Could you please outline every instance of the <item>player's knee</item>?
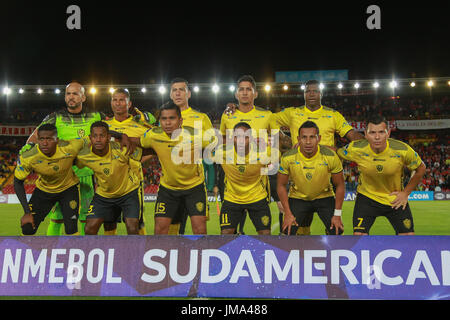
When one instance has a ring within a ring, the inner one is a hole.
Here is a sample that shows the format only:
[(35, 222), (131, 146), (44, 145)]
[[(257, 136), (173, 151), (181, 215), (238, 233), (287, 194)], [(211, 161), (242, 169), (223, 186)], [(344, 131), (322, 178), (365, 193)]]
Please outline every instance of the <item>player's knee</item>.
[(88, 235), (96, 235), (98, 231), (98, 227), (97, 229), (94, 224), (86, 223), (85, 228), (85, 234)]
[(368, 233), (356, 232), (354, 232), (353, 235), (359, 236), (368, 235)]
[(127, 231), (128, 235), (138, 235), (139, 233), (139, 223), (136, 219), (136, 222), (135, 219), (127, 219), (126, 224)]
[(22, 234), (25, 235), (34, 235), (36, 232), (38, 230), (33, 228), (31, 223), (28, 223), (26, 224), (21, 227), (22, 229)]

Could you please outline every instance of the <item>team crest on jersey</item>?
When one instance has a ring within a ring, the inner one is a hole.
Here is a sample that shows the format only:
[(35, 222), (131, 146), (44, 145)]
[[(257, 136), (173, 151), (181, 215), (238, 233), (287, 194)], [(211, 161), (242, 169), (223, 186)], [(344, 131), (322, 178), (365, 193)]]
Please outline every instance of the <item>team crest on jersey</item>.
[(245, 166), (242, 166), (242, 165), (238, 167), (238, 169), (240, 173), (244, 173), (245, 171)]
[(381, 173), (383, 170), (383, 166), (381, 165), (377, 165), (376, 167), (377, 171)]
[(73, 210), (77, 207), (77, 201), (75, 200), (71, 200), (69, 203), (70, 208)]
[(77, 133), (80, 138), (85, 136), (85, 130), (83, 129), (78, 129)]
[(306, 178), (309, 180), (313, 179), (312, 178), (312, 174), (308, 172), (306, 175)]
[(60, 170), (59, 169), (59, 166), (55, 165), (54, 167), (53, 165), (53, 170), (56, 171)]
[(269, 224), (270, 220), (269, 216), (263, 216), (261, 219), (262, 224), (265, 226), (267, 226)]
[(203, 202), (197, 202), (196, 204), (196, 208), (198, 212), (203, 212), (204, 206)]
[(103, 171), (105, 175), (109, 175), (110, 174), (110, 170), (107, 168), (106, 167)]
[(409, 219), (404, 219), (403, 222), (404, 226), (408, 229), (410, 229), (412, 224), (411, 220)]

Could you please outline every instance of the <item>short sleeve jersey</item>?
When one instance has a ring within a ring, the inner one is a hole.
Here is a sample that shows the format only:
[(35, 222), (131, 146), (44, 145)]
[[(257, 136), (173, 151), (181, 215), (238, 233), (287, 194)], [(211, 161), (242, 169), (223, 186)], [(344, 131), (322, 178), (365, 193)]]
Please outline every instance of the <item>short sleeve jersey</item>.
[[(121, 133), (125, 133), (128, 137), (139, 138), (148, 130), (151, 125), (145, 125), (140, 122), (136, 121), (136, 117), (130, 116), (125, 120), (120, 122), (114, 118), (106, 120), (105, 121), (109, 126), (110, 130)], [(133, 168), (135, 168), (141, 180), (143, 180), (142, 165), (140, 161), (138, 162), (130, 158), (130, 162)]]
[(216, 162), (220, 163), (225, 173), (224, 184), (224, 200), (239, 204), (247, 204), (256, 202), (268, 197), (268, 183), (267, 170), (264, 170), (267, 166), (268, 159), (263, 159), (257, 154), (248, 154), (244, 157), (238, 157), (237, 153), (234, 147), (227, 150), (224, 144), (218, 147), (215, 156)]
[(126, 155), (126, 149), (122, 150), (119, 143), (111, 141), (109, 144), (109, 152), (104, 156), (99, 156), (92, 152), (92, 146), (85, 146), (79, 153), (77, 157), (77, 166), (82, 167), (88, 167), (92, 169), (97, 183), (96, 193), (105, 198), (117, 198), (125, 195), (134, 190), (140, 186), (140, 178), (130, 164), (131, 159), (139, 162), (142, 157), (142, 148), (136, 148), (135, 152), (130, 155)]
[(358, 167), (359, 174), (357, 192), (362, 194), (382, 204), (392, 206), (391, 202), (395, 199), (395, 196), (389, 196), (390, 193), (403, 190), (404, 166), (412, 171), (418, 168), (422, 162), (418, 154), (407, 144), (394, 139), (388, 139), (386, 149), (380, 153), (375, 153), (366, 139), (354, 141), (342, 148), (338, 149), (338, 154), (342, 159), (355, 162)]
[(224, 113), (222, 114), (220, 126), (220, 131), (223, 136), (230, 134), (226, 131), (231, 130), (232, 131), (235, 125), (241, 122), (248, 123), (252, 129), (257, 131), (257, 135), (260, 137), (259, 130), (267, 130), (267, 134), (270, 135), (271, 133), (270, 129), (279, 129), (279, 126), (276, 126), (276, 123), (272, 121), (272, 113), (270, 110), (266, 110), (262, 108), (253, 106), (253, 108), (251, 111), (244, 113), (237, 109), (233, 114), (228, 115)]
[(152, 148), (156, 153), (161, 165), (162, 172), (160, 184), (169, 189), (174, 190), (185, 190), (190, 189), (204, 182), (205, 180), (204, 171), (201, 160), (201, 149), (209, 144), (209, 143), (200, 139), (200, 145), (197, 144), (194, 138), (196, 135), (193, 128), (189, 127), (184, 127), (180, 130), (180, 134), (175, 137), (170, 136), (160, 127), (148, 130), (140, 139), (140, 143), (143, 148)]
[(274, 121), (281, 127), (285, 126), (290, 128), (291, 136), (293, 145), (297, 144), (298, 131), (302, 124), (307, 121), (312, 121), (316, 123), (319, 128), (321, 139), (320, 144), (328, 146), (335, 146), (335, 133), (337, 133), (343, 138), (349, 131), (353, 129), (344, 118), (341, 113), (331, 108), (321, 106), (317, 111), (311, 111), (305, 106), (300, 107), (290, 107), (274, 114), (273, 117)]
[(333, 186), (330, 181), (331, 174), (336, 174), (343, 171), (342, 163), (336, 153), (331, 149), (326, 146), (319, 145), (319, 149), (315, 155), (310, 158), (306, 158), (300, 151), (299, 147), (286, 152), (281, 158), (279, 173), (287, 175), (292, 182), (289, 191), (289, 197), (309, 201), (334, 196)]
[(32, 148), (21, 155), (15, 169), (15, 177), (20, 180), (25, 180), (29, 174), (33, 172), (37, 173), (38, 177), (36, 181), (36, 187), (45, 192), (52, 193), (59, 193), (80, 182), (72, 169), (73, 163), (80, 149), (81, 149), (90, 142), (86, 139), (76, 139), (68, 141), (60, 140), (57, 145), (55, 154), (50, 157), (46, 156), (39, 148), (39, 143)]

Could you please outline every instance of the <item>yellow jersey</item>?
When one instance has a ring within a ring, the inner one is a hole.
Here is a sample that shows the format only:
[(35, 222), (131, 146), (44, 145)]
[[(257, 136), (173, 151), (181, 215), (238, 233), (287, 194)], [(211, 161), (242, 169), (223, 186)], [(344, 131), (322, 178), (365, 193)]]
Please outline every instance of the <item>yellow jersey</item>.
[(249, 124), (258, 137), (260, 137), (260, 133), (259, 130), (267, 130), (267, 135), (271, 135), (271, 129), (279, 129), (279, 126), (276, 125), (276, 122), (272, 121), (272, 112), (259, 107), (253, 106), (252, 110), (246, 113), (242, 112), (238, 109), (232, 114), (228, 115), (224, 113), (222, 115), (220, 125), (220, 133), (224, 136), (230, 137), (229, 130), (232, 131), (235, 125), (241, 122), (244, 122)]
[(289, 191), (289, 197), (309, 201), (334, 196), (333, 186), (330, 181), (332, 174), (336, 174), (343, 171), (342, 163), (336, 153), (331, 149), (324, 145), (320, 145), (316, 154), (310, 158), (306, 158), (300, 151), (300, 147), (292, 149), (284, 154), (281, 158), (279, 173), (288, 175), (291, 181), (291, 185)]
[(353, 129), (344, 118), (341, 113), (331, 108), (321, 106), (317, 111), (311, 111), (305, 106), (300, 107), (290, 107), (273, 114), (273, 121), (275, 121), (280, 128), (284, 126), (289, 127), (291, 135), (292, 143), (293, 145), (297, 144), (298, 131), (302, 124), (307, 121), (314, 121), (319, 128), (319, 133), (321, 137), (320, 145), (335, 146), (335, 133), (337, 133), (343, 138), (349, 131)]
[(388, 139), (386, 149), (380, 153), (375, 153), (366, 139), (354, 141), (342, 148), (338, 149), (338, 154), (342, 159), (355, 162), (357, 164), (359, 173), (358, 181), (357, 192), (362, 194), (382, 204), (391, 206), (391, 203), (397, 196), (389, 196), (390, 193), (403, 190), (403, 175), (405, 166), (412, 171), (416, 169), (421, 165), (422, 161), (418, 154), (407, 144), (394, 139)]
[(140, 186), (140, 178), (135, 170), (134, 171), (130, 164), (131, 159), (139, 162), (142, 157), (142, 148), (136, 148), (135, 152), (131, 155), (126, 155), (126, 149), (121, 150), (120, 143), (110, 141), (108, 153), (104, 156), (99, 156), (92, 152), (92, 146), (86, 146), (78, 153), (76, 165), (81, 168), (88, 167), (92, 169), (97, 183), (96, 193), (105, 198), (118, 198), (127, 194)]
[[(152, 148), (156, 153), (160, 162), (162, 171), (160, 184), (169, 189), (174, 190), (185, 190), (190, 189), (204, 182), (205, 178), (202, 163), (202, 148), (210, 143), (202, 140), (200, 135), (194, 133), (194, 129), (190, 127), (184, 127), (180, 130), (180, 134), (175, 137), (172, 137), (165, 133), (161, 127), (157, 127), (149, 130), (140, 138), (140, 143), (143, 148)], [(198, 143), (194, 136), (199, 138)]]
[(251, 151), (244, 157), (238, 156), (235, 148), (227, 150), (224, 144), (217, 149), (215, 156), (215, 162), (220, 163), (225, 173), (224, 184), (224, 200), (239, 204), (247, 204), (256, 202), (265, 198), (269, 199), (270, 190), (268, 184), (267, 170), (264, 170), (267, 166), (269, 159), (263, 159), (266, 153), (262, 154), (261, 159), (257, 153)]
[[(128, 118), (123, 121), (119, 121), (114, 118), (108, 120), (104, 120), (108, 125), (110, 130), (125, 134), (130, 137), (137, 138), (141, 137), (148, 129), (154, 127), (149, 124), (145, 125), (141, 122), (136, 121), (134, 117), (130, 115)], [(130, 159), (130, 163), (133, 169), (135, 169), (139, 176), (142, 182), (144, 178), (142, 170), (142, 165), (140, 161), (135, 161), (134, 159)]]
[(36, 187), (45, 192), (52, 193), (59, 193), (79, 183), (79, 180), (72, 169), (73, 163), (80, 149), (89, 144), (88, 138), (79, 138), (67, 141), (59, 140), (57, 145), (55, 155), (48, 157), (42, 153), (37, 144), (29, 150), (20, 155), (15, 171), (15, 177), (20, 180), (25, 180), (30, 173), (34, 172), (38, 174), (38, 178), (36, 181)]
[(180, 112), (182, 116), (183, 121), (182, 126), (185, 127), (191, 127), (196, 129), (200, 129), (201, 127), (202, 132), (204, 132), (208, 130), (213, 128), (211, 121), (207, 114), (201, 112), (196, 110), (190, 107)]

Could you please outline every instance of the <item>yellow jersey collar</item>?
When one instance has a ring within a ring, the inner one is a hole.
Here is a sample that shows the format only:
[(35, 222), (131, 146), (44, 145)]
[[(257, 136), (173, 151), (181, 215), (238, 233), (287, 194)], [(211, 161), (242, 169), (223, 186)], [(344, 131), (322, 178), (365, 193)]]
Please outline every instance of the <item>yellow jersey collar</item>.
[(239, 109), (235, 109), (237, 110), (235, 111), (245, 115), (249, 114), (255, 111), (256, 107), (253, 105), (252, 109), (249, 111), (245, 113), (241, 111)]
[(192, 109), (191, 108), (191, 107), (186, 108), (188, 109), (182, 110), (181, 109), (181, 114), (189, 113)]
[(304, 106), (307, 111), (307, 112), (312, 113), (318, 113), (322, 111), (323, 109), (323, 105), (320, 106), (320, 108), (314, 111), (312, 111), (306, 107), (306, 105)]
[(389, 140), (387, 140), (386, 143), (386, 147), (382, 152), (378, 153), (376, 153), (371, 147), (369, 142), (369, 149), (371, 153), (375, 156), (379, 156), (384, 155), (388, 152), (389, 146)]
[(307, 161), (311, 161), (315, 159), (319, 155), (320, 151), (320, 147), (318, 144), (317, 151), (312, 157), (308, 158), (306, 158), (303, 154), (300, 149), (300, 145), (298, 148), (298, 150), (299, 156), (300, 156), (302, 160)]

